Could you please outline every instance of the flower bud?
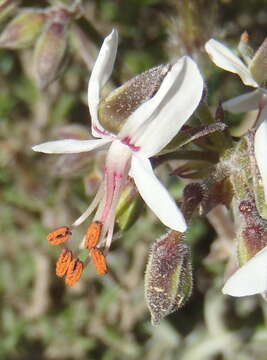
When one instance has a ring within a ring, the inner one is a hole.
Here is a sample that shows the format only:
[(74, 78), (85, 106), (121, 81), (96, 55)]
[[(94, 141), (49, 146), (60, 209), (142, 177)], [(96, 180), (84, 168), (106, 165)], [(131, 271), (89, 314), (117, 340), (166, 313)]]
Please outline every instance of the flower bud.
[(129, 184), (123, 191), (120, 197), (119, 203), (116, 212), (116, 220), (119, 226), (120, 230), (127, 231), (138, 219), (142, 213), (144, 207), (144, 203), (136, 189), (133, 184)]
[(43, 89), (48, 86), (51, 82), (55, 80), (60, 70), (64, 59), (64, 55), (66, 51), (67, 45), (69, 22), (69, 14), (65, 10), (61, 9), (56, 12), (53, 18), (48, 21), (43, 31), (36, 44), (34, 51), (34, 69), (37, 82), (39, 87)]
[(245, 200), (241, 201), (238, 208), (239, 210), (238, 228), (237, 232), (238, 246), (238, 253), (239, 265), (242, 266), (257, 253), (267, 245), (267, 221), (261, 218), (258, 213), (254, 199), (250, 198), (249, 200)]
[(192, 271), (190, 259), (190, 251), (184, 240), (184, 234), (177, 232), (171, 231), (156, 241), (152, 246), (146, 270), (145, 279), (145, 295), (147, 304), (150, 311), (153, 325), (158, 325), (163, 318), (172, 312), (180, 308), (190, 296), (192, 288)]
[(6, 27), (0, 36), (0, 47), (15, 49), (23, 48), (31, 45), (34, 41), (41, 31), (47, 16), (46, 11), (38, 10), (34, 9), (26, 9), (21, 11)]
[(19, 1), (15, 0), (0, 0), (0, 22), (2, 22), (6, 20), (12, 13), (15, 10), (19, 3)]
[(252, 75), (255, 80), (258, 84), (263, 86), (266, 85), (267, 77), (267, 37), (263, 42), (259, 49), (256, 52), (250, 64), (249, 68)]
[(197, 183), (190, 183), (184, 188), (183, 195), (183, 201), (181, 209), (187, 223), (190, 221), (194, 213), (198, 207), (204, 195), (204, 190), (201, 184)]
[(142, 104), (151, 98), (158, 90), (164, 78), (170, 69), (170, 65), (160, 65), (145, 72), (133, 78), (112, 92), (103, 100), (101, 102), (99, 106), (99, 118), (102, 125), (105, 129), (111, 132), (118, 133), (129, 116)]

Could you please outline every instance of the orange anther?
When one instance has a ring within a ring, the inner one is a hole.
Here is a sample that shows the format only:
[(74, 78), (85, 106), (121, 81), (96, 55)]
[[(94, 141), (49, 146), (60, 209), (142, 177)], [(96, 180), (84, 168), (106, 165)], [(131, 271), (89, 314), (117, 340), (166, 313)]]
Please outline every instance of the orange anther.
[(108, 271), (107, 263), (106, 260), (105, 256), (101, 250), (97, 248), (93, 248), (90, 250), (90, 254), (94, 263), (96, 267), (97, 272), (99, 275), (103, 275), (107, 273)]
[(54, 245), (58, 245), (65, 242), (69, 239), (72, 234), (69, 228), (65, 226), (61, 227), (48, 234), (47, 238), (50, 244)]
[(91, 223), (88, 228), (85, 237), (85, 248), (86, 248), (90, 249), (94, 247), (98, 244), (101, 234), (102, 227), (102, 223), (98, 221), (95, 221)]
[(246, 42), (246, 44), (249, 40), (249, 35), (247, 31), (246, 31), (242, 33), (241, 36), (240, 40), (243, 42)]
[(70, 264), (68, 268), (65, 280), (65, 282), (68, 286), (72, 286), (76, 284), (80, 279), (84, 268), (83, 262), (78, 259), (73, 259)]
[(73, 256), (71, 251), (65, 248), (64, 248), (61, 253), (56, 264), (56, 274), (57, 276), (62, 277), (65, 275), (72, 260)]

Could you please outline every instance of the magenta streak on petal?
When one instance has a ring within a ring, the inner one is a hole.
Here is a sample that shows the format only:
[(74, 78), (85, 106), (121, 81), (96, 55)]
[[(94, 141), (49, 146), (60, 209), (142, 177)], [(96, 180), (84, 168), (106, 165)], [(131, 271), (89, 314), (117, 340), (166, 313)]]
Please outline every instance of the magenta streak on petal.
[(105, 169), (105, 201), (104, 199), (105, 204), (104, 209), (103, 209), (100, 221), (103, 222), (105, 222), (107, 217), (109, 213), (110, 208), (112, 203), (115, 186), (115, 183), (114, 172), (109, 170)]
[(131, 137), (129, 136), (124, 137), (121, 141), (124, 144), (128, 146), (129, 146), (132, 151), (138, 151), (140, 150), (140, 146), (136, 146), (132, 143), (131, 142)]
[[(109, 175), (106, 175), (106, 196), (104, 209), (103, 209), (100, 221), (104, 223), (107, 222), (110, 216), (112, 211), (115, 211), (114, 206), (116, 207), (120, 191), (121, 191), (124, 182), (125, 176), (123, 173), (119, 173), (112, 171)], [(107, 170), (106, 173), (107, 174)]]
[(99, 129), (95, 124), (93, 127), (95, 131), (99, 133), (101, 135), (109, 135), (109, 132), (108, 131)]
[(113, 199), (109, 214), (104, 225), (103, 229), (106, 235), (106, 231), (107, 232), (105, 245), (105, 253), (107, 253), (110, 247), (112, 240), (114, 228), (116, 211), (117, 205), (119, 201), (120, 196), (125, 184), (126, 174), (115, 174), (115, 187), (113, 195)]

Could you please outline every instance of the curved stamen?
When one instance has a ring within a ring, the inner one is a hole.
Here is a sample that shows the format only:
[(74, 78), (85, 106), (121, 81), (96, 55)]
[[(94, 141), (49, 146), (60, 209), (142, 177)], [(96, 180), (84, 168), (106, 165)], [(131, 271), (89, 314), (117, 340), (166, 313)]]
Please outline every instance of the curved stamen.
[(78, 226), (88, 218), (95, 209), (99, 203), (103, 194), (103, 183), (101, 183), (97, 192), (93, 200), (87, 209), (72, 225), (72, 227), (76, 227)]

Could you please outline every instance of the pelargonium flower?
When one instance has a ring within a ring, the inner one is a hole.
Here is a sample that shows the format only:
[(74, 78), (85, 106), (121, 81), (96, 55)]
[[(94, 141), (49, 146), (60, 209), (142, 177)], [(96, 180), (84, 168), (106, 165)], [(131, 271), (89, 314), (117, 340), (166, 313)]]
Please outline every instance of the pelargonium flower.
[[(256, 88), (256, 90), (234, 98), (224, 102), (222, 105), (224, 109), (234, 113), (250, 111), (260, 108), (263, 99), (263, 95), (267, 93), (265, 87), (264, 89), (265, 76), (260, 76), (260, 73), (266, 71), (266, 60), (264, 61), (266, 57), (267, 40), (264, 41), (251, 60), (248, 66), (243, 63), (238, 56), (237, 56), (227, 47), (221, 43), (211, 38), (205, 45), (205, 48), (212, 60), (217, 66), (227, 71), (237, 74), (245, 85)], [(262, 70), (261, 67), (265, 67)]]
[[(94, 248), (104, 245), (104, 254), (109, 249), (112, 239), (115, 220), (115, 212), (120, 196), (129, 176), (132, 178), (142, 198), (163, 224), (174, 230), (182, 232), (186, 231), (186, 223), (181, 212), (167, 191), (154, 174), (149, 158), (160, 152), (173, 138), (192, 114), (200, 102), (203, 89), (203, 81), (197, 66), (191, 58), (184, 56), (172, 65), (162, 66), (163, 79), (155, 94), (129, 114), (118, 132), (112, 131), (101, 123), (100, 111), (101, 99), (101, 90), (111, 75), (116, 55), (118, 40), (117, 30), (113, 30), (110, 35), (105, 38), (90, 77), (88, 89), (88, 98), (89, 110), (91, 115), (92, 133), (96, 140), (80, 140), (70, 139), (47, 142), (33, 147), (34, 151), (52, 154), (73, 153), (87, 152), (91, 150), (109, 145), (106, 157), (105, 168), (103, 180), (93, 200), (88, 208), (72, 225), (74, 227), (79, 225), (96, 210), (93, 224), (101, 224), (99, 239), (94, 241)], [(120, 92), (120, 88), (114, 91), (114, 96)], [(142, 91), (141, 88), (134, 91)]]

